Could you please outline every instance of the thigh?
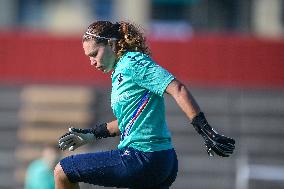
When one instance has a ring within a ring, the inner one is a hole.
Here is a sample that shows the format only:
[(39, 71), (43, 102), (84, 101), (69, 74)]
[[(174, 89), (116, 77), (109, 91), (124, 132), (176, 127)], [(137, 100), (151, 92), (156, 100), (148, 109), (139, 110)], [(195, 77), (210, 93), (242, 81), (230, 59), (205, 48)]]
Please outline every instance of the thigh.
[(81, 154), (70, 156), (65, 158), (60, 161), (62, 167), (70, 182), (83, 182), (98, 185), (109, 187), (137, 188), (158, 189), (167, 189), (175, 179), (176, 173), (175, 165), (176, 159), (175, 152), (171, 150), (160, 152), (146, 153), (135, 150), (132, 147), (120, 150), (115, 150), (104, 152)]
[(83, 182), (97, 185), (113, 187), (129, 187), (128, 180), (129, 176), (127, 170), (127, 168), (121, 159), (120, 150), (113, 150), (111, 151), (102, 152), (94, 153), (90, 153), (74, 155), (65, 158), (60, 161), (62, 167), (70, 182)]
[[(135, 153), (138, 160), (140, 160), (134, 165), (137, 165), (141, 162), (145, 161), (142, 168), (141, 172), (132, 172), (137, 176), (137, 180), (139, 179), (140, 182), (136, 182), (133, 188), (134, 189), (168, 189), (176, 179), (178, 168), (178, 164), (176, 154), (173, 148), (169, 150), (160, 151), (148, 153), (141, 152)], [(136, 168), (135, 171), (136, 171), (140, 169)]]

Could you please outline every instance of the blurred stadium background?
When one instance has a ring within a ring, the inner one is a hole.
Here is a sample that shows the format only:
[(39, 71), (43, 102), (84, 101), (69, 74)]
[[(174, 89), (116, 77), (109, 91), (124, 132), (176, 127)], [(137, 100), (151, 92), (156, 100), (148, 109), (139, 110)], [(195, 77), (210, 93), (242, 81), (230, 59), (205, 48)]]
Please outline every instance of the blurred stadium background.
[[(0, 0), (0, 189), (19, 189), (24, 187), (24, 180), (27, 167), (31, 161), (39, 157), (44, 144), (57, 142), (58, 137), (71, 125), (86, 127), (105, 121), (110, 121), (113, 117), (110, 107), (110, 91), (111, 85), (109, 75), (104, 75), (90, 68), (88, 59), (84, 56), (80, 39), (83, 31), (92, 21), (100, 19), (113, 21), (126, 20), (136, 22), (144, 28), (153, 52), (153, 58), (160, 64), (176, 75), (180, 80), (187, 84), (211, 123), (217, 129), (237, 140), (235, 155), (230, 158), (208, 157), (203, 148), (202, 140), (191, 127), (188, 121), (171, 98), (166, 97), (168, 122), (179, 158), (179, 175), (172, 188), (177, 189), (279, 189), (284, 188), (284, 32), (284, 0), (278, 0), (146, 0)], [(118, 143), (117, 139), (104, 139), (79, 151), (97, 151), (115, 148)], [(83, 189), (100, 188), (86, 184), (81, 184)], [(70, 154), (64, 152), (63, 157)]]

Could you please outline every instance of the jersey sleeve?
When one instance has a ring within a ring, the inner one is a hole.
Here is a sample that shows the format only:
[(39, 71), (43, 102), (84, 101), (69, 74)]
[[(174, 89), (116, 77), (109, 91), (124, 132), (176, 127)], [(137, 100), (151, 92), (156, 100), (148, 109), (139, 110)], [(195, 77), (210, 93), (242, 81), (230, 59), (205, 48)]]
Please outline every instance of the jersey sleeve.
[(133, 56), (131, 65), (132, 69), (132, 77), (134, 82), (138, 85), (160, 96), (163, 96), (164, 92), (169, 84), (175, 77), (165, 69), (161, 67), (161, 66), (157, 64), (148, 56), (144, 54), (140, 53), (139, 53), (135, 55), (137, 56)]

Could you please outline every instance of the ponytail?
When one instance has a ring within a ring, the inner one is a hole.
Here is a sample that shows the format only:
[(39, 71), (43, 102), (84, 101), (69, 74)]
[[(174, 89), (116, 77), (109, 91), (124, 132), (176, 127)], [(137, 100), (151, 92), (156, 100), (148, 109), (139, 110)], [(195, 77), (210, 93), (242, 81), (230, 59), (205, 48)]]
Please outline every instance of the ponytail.
[(118, 56), (122, 56), (126, 51), (132, 51), (141, 52), (145, 54), (150, 55), (151, 54), (150, 50), (146, 44), (146, 39), (138, 27), (133, 24), (126, 22), (119, 22), (120, 26), (119, 28), (119, 32), (121, 36), (121, 40), (118, 41)]

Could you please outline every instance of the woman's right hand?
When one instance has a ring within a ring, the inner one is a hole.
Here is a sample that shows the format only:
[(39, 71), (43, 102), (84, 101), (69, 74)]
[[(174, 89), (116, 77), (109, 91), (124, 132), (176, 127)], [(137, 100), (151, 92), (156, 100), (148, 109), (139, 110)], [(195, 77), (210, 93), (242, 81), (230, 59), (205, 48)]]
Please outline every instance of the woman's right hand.
[(61, 150), (65, 150), (68, 149), (69, 151), (73, 151), (79, 147), (95, 140), (95, 137), (91, 129), (83, 129), (75, 128), (71, 127), (67, 133), (60, 137), (59, 142), (59, 147)]

